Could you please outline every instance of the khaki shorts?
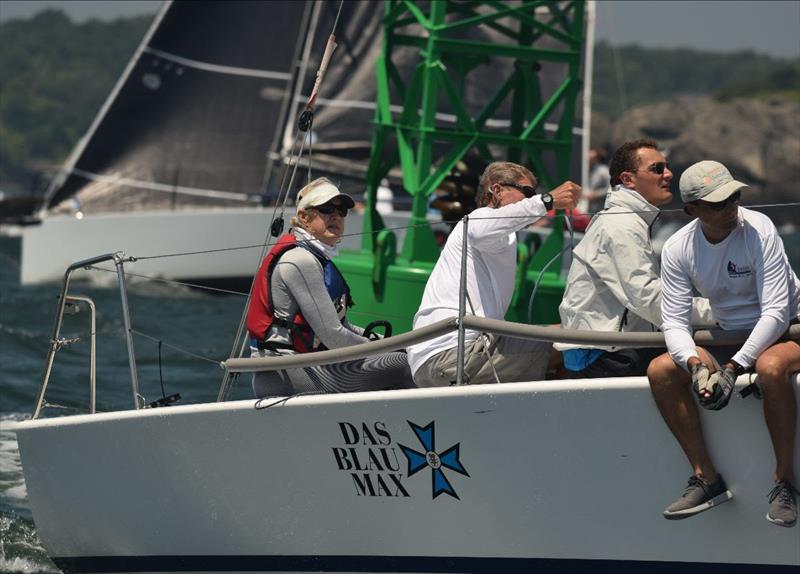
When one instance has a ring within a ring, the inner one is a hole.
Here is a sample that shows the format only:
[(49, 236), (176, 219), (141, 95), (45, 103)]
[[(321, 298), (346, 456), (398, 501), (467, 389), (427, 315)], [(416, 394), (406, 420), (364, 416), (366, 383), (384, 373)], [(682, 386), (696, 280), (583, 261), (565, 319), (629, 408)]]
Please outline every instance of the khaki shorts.
[[(479, 338), (466, 344), (464, 378), (465, 384), (484, 384), (497, 382), (494, 371), (501, 383), (544, 380), (553, 343), (486, 334), (482, 334)], [(427, 359), (414, 374), (414, 380), (418, 387), (448, 386), (455, 383), (457, 376), (457, 347), (439, 353)], [(491, 365), (488, 356), (492, 359)]]

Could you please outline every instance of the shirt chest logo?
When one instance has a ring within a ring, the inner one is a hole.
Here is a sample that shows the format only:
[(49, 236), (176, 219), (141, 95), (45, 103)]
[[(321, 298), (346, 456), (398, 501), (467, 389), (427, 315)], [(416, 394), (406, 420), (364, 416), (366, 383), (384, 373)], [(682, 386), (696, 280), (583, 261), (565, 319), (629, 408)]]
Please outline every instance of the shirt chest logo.
[(748, 277), (752, 275), (752, 271), (750, 266), (744, 265), (736, 265), (733, 261), (729, 261), (727, 265), (727, 272), (730, 278), (739, 278)]

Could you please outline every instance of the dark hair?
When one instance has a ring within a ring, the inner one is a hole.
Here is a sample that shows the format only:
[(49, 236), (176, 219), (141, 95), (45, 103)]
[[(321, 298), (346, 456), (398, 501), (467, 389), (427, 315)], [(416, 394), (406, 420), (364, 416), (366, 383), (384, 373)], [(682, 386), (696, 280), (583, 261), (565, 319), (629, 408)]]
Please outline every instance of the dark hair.
[(635, 171), (638, 167), (638, 158), (637, 153), (639, 149), (644, 148), (658, 149), (658, 145), (653, 139), (643, 138), (625, 142), (615, 151), (609, 164), (610, 183), (613, 187), (622, 183), (620, 179), (621, 174), (626, 171), (630, 172)]
[(526, 167), (510, 162), (493, 162), (488, 165), (480, 177), (478, 193), (476, 199), (477, 207), (483, 207), (488, 205), (492, 202), (493, 195), (490, 189), (493, 184), (498, 183), (507, 182), (516, 183), (525, 178), (529, 179), (534, 188), (537, 184), (537, 180), (533, 173)]

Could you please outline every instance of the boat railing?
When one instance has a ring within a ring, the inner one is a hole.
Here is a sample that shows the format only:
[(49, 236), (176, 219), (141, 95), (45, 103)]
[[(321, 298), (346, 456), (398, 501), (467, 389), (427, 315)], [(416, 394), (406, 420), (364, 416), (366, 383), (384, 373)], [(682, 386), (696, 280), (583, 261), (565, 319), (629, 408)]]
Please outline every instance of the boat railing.
[[(467, 315), (460, 322), (457, 316), (441, 320), (428, 326), (393, 337), (346, 347), (312, 353), (269, 357), (245, 358), (232, 358), (221, 363), (229, 373), (247, 373), (309, 367), (346, 361), (405, 348), (409, 345), (423, 342), (455, 330), (461, 326), (465, 329), (523, 339), (573, 344), (615, 346), (623, 346), (627, 348), (641, 348), (660, 347), (665, 345), (663, 332), (610, 332), (570, 330), (554, 326), (530, 325)], [(694, 340), (698, 345), (706, 347), (740, 344), (744, 342), (751, 332), (745, 330), (725, 331), (718, 329), (705, 329), (694, 332)], [(800, 325), (792, 325), (785, 335), (785, 339), (800, 340)]]
[[(467, 294), (466, 256), (468, 216), (464, 218), (458, 315), (403, 334), (347, 347), (311, 353), (269, 357), (242, 358), (232, 357), (220, 363), (225, 372), (217, 401), (226, 400), (235, 374), (308, 367), (337, 363), (401, 349), (430, 340), (452, 331), (458, 331), (457, 354), (457, 384), (464, 384), (466, 330), (518, 338), (590, 346), (612, 346), (634, 348), (666, 346), (662, 332), (609, 332), (569, 330), (554, 326), (532, 325), (479, 317), (466, 312)], [(96, 311), (93, 301), (87, 297), (67, 294), (73, 271), (107, 261), (114, 261), (118, 281), (131, 380), (133, 408), (138, 409), (145, 407), (145, 401), (140, 392), (133, 341), (124, 264), (132, 259), (117, 251), (72, 263), (65, 272), (49, 349), (32, 418), (37, 420), (45, 403), (45, 397), (56, 353), (64, 346), (76, 340), (60, 338), (63, 319), (68, 304), (85, 303), (90, 308), (91, 324), (89, 361), (90, 381), (90, 412), (94, 414), (96, 394), (95, 355)], [(717, 329), (695, 331), (694, 341), (701, 346), (713, 346), (741, 344), (749, 337), (750, 331), (725, 331)], [(800, 340), (800, 325), (791, 325), (783, 339)]]
[(32, 419), (37, 419), (45, 402), (45, 397), (56, 354), (63, 347), (76, 341), (75, 339), (65, 339), (61, 337), (63, 318), (68, 309), (68, 304), (86, 303), (90, 311), (89, 360), (90, 397), (89, 402), (90, 413), (95, 413), (96, 403), (96, 306), (90, 297), (67, 294), (73, 272), (106, 261), (113, 261), (116, 267), (121, 300), (127, 346), (133, 396), (134, 408), (139, 408), (143, 402), (139, 390), (138, 378), (132, 336), (124, 266), (124, 256), (120, 253), (110, 253), (75, 262), (69, 266), (65, 272), (60, 293), (53, 331), (49, 344), (48, 352)]

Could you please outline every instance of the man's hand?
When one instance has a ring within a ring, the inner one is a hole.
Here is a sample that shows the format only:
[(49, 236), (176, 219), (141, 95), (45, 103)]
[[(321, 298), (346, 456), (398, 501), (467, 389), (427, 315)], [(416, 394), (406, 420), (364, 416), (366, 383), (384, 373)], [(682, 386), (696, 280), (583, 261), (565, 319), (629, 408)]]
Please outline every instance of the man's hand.
[(576, 206), (582, 190), (580, 186), (570, 181), (567, 181), (551, 191), (550, 194), (553, 199), (553, 207), (556, 209), (574, 209)]
[(713, 394), (711, 385), (709, 380), (711, 375), (706, 365), (698, 361), (693, 364), (690, 368), (692, 381), (692, 388), (698, 399), (703, 407)]
[(730, 365), (726, 365), (723, 369), (712, 374), (708, 378), (706, 385), (710, 390), (710, 394), (705, 398), (699, 394), (700, 402), (701, 406), (709, 410), (721, 410), (728, 404), (734, 387), (737, 376), (734, 367)]

